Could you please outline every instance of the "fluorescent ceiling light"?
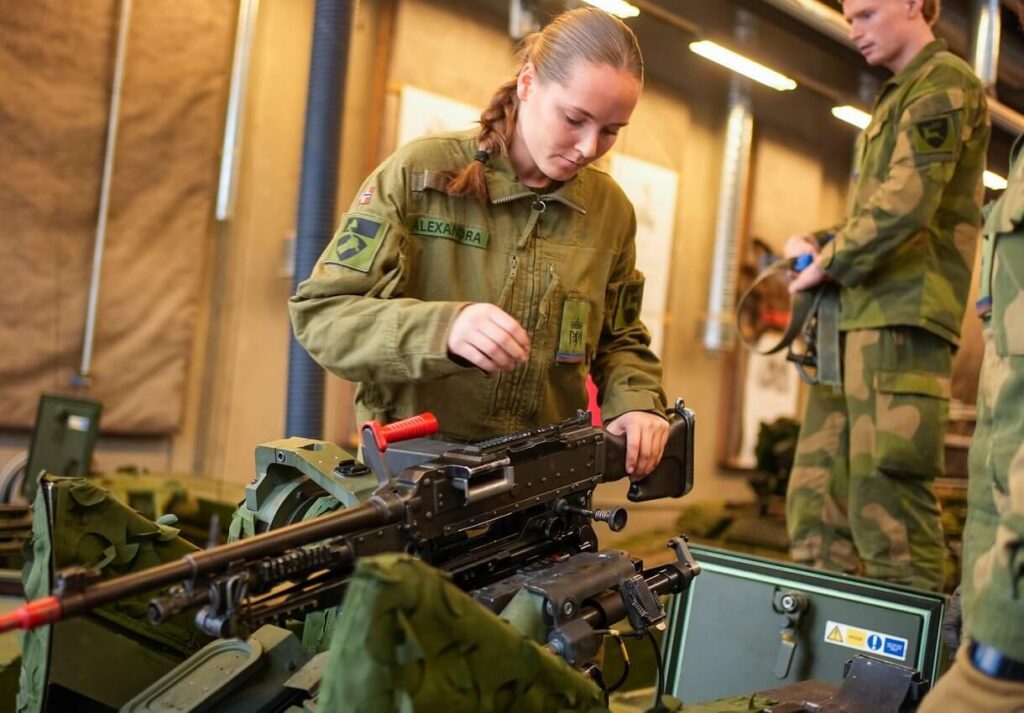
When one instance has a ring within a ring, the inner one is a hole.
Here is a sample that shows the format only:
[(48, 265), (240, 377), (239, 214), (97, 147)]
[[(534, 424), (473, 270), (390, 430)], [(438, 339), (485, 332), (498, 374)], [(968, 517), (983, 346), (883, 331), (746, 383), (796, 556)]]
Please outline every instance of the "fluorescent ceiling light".
[(993, 172), (986, 170), (983, 175), (983, 182), (986, 188), (998, 191), (1006, 189), (1008, 184), (1005, 178)]
[(638, 16), (640, 11), (639, 8), (623, 0), (584, 0), (589, 4), (617, 17), (622, 18), (629, 18)]
[(851, 105), (834, 106), (831, 110), (833, 116), (860, 129), (864, 129), (870, 122), (871, 116), (867, 113)]
[(796, 88), (797, 84), (794, 80), (763, 65), (728, 49), (711, 41), (705, 40), (690, 43), (689, 49), (695, 53), (725, 67), (778, 91), (788, 91)]

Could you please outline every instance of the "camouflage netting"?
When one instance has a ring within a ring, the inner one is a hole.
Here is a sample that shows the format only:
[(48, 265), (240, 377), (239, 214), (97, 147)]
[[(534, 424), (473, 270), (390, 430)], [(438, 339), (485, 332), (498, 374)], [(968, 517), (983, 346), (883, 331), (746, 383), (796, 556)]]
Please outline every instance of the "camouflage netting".
[[(46, 476), (44, 480), (51, 488), (52, 523), (47, 516), (46, 487), (41, 487), (33, 508), (33, 537), (23, 573), (26, 595), (29, 600), (49, 595), (53, 586), (53, 571), (75, 565), (99, 569), (105, 579), (136, 572), (177, 559), (198, 549), (178, 536), (176, 528), (153, 523), (109, 496), (107, 492), (83, 479)], [(120, 600), (89, 615), (132, 635), (133, 647), (150, 646), (173, 652), (184, 659), (209, 641), (200, 635), (192, 624), (192, 613), (186, 613), (159, 627), (153, 627), (145, 620), (149, 594)], [(21, 713), (40, 711), (49, 670), (52, 628), (45, 627), (25, 634), (23, 641), (23, 659), (18, 706)], [(64, 653), (54, 650), (54, 657)]]
[(449, 713), (467, 713), (516, 711), (597, 713), (606, 711), (600, 689), (557, 657), (545, 651), (455, 587), (442, 573), (407, 555), (384, 555), (360, 560), (347, 593), (329, 653), (319, 699), (320, 711), (381, 712), (445, 711)]

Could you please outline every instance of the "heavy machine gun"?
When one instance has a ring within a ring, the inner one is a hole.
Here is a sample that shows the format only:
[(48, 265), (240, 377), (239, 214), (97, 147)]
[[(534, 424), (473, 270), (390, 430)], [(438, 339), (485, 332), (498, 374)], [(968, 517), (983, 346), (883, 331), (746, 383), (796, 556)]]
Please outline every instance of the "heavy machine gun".
[[(155, 625), (182, 611), (197, 608), (196, 626), (215, 637), (244, 636), (267, 624), (276, 624), (340, 604), (356, 558), (387, 552), (408, 552), (449, 573), (455, 583), (496, 613), (524, 586), (542, 597), (551, 625), (548, 646), (572, 664), (585, 665), (596, 653), (593, 632), (627, 616), (635, 630), (654, 626), (665, 616), (657, 595), (681, 591), (699, 571), (682, 538), (673, 540), (677, 561), (645, 572), (640, 562), (619, 551), (598, 552), (592, 521), (605, 521), (614, 531), (626, 525), (626, 510), (594, 511), (591, 503), (596, 485), (625, 478), (625, 439), (591, 426), (586, 411), (561, 423), (465, 446), (420, 437), (436, 431), (436, 422), (428, 414), (384, 427), (372, 422), (363, 427), (363, 464), (332, 443), (292, 438), (258, 447), (258, 476), (246, 489), (246, 502), (257, 534), (136, 573), (103, 581), (92, 571), (77, 567), (58, 572), (53, 593), (0, 618), (0, 630), (29, 629), (85, 613), (128, 596), (161, 590), (150, 601), (149, 618)], [(631, 484), (628, 498), (635, 502), (668, 496), (680, 497), (692, 488), (694, 416), (680, 401), (670, 411), (670, 434), (664, 457), (652, 475)], [(326, 492), (348, 507), (317, 517), (302, 519)]]

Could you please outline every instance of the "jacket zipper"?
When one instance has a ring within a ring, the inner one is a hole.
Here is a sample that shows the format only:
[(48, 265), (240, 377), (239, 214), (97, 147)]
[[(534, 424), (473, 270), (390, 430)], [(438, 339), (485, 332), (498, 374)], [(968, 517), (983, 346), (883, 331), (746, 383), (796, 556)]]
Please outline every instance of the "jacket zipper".
[[(514, 304), (515, 288), (515, 280), (518, 269), (518, 255), (512, 253), (509, 273), (507, 280), (509, 286), (508, 305)], [(497, 374), (497, 381), (494, 392), (496, 397), (496, 402), (491, 405), (492, 413), (496, 414), (497, 412), (504, 384), (509, 377), (503, 370)]]
[[(539, 317), (539, 308), (535, 309), (539, 294), (538, 287), (536, 235), (540, 216), (547, 209), (547, 203), (543, 197), (537, 197), (531, 205), (531, 212), (536, 213), (535, 217), (531, 216), (533, 224), (530, 234), (530, 240), (535, 244), (532, 246), (530, 271), (528, 281), (525, 317), (529, 317), (529, 324), (524, 326), (531, 335), (531, 342), (537, 337), (536, 328)], [(518, 374), (513, 376), (509, 397), (509, 406), (508, 411), (514, 418), (518, 418), (522, 396), (521, 391), (530, 371), (535, 366), (532, 352), (526, 363), (521, 368)], [(535, 346), (531, 343), (531, 352)]]

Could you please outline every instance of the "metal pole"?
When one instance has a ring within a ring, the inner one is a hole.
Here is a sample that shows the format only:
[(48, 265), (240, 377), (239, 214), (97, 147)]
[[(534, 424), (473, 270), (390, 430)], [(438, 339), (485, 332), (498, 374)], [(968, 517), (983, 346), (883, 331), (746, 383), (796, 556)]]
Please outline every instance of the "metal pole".
[(108, 213), (117, 137), (126, 52), (133, 0), (122, 0), (111, 98), (97, 222), (95, 236), (92, 269), (88, 296), (82, 355), (79, 373), (71, 378), (72, 385), (81, 388), (89, 386), (98, 299), (106, 235)]
[(1001, 32), (1001, 14), (1000, 0), (973, 0), (972, 11), (973, 34), (972, 39), (972, 67), (988, 92), (994, 93), (997, 79)]
[[(704, 347), (711, 351), (722, 351), (730, 349), (735, 341), (734, 316), (738, 252), (743, 237), (744, 219), (747, 201), (752, 148), (753, 120), (748, 79), (733, 75), (730, 85), (729, 104), (715, 232), (715, 245), (708, 301), (708, 310), (704, 328)], [(741, 47), (756, 40), (756, 18), (750, 11), (737, 10), (734, 33)]]
[(219, 176), (216, 209), (216, 220), (227, 221), (231, 217), (234, 207), (244, 124), (245, 101), (253, 42), (259, 5), (259, 0), (240, 0), (239, 4), (233, 60)]
[(753, 120), (746, 80), (733, 76), (730, 87), (729, 110), (727, 122), (715, 233), (715, 246), (709, 291), (707, 316), (704, 331), (704, 347), (713, 352), (729, 349), (734, 340), (732, 311), (735, 299), (737, 248), (740, 241), (747, 192), (752, 144)]

